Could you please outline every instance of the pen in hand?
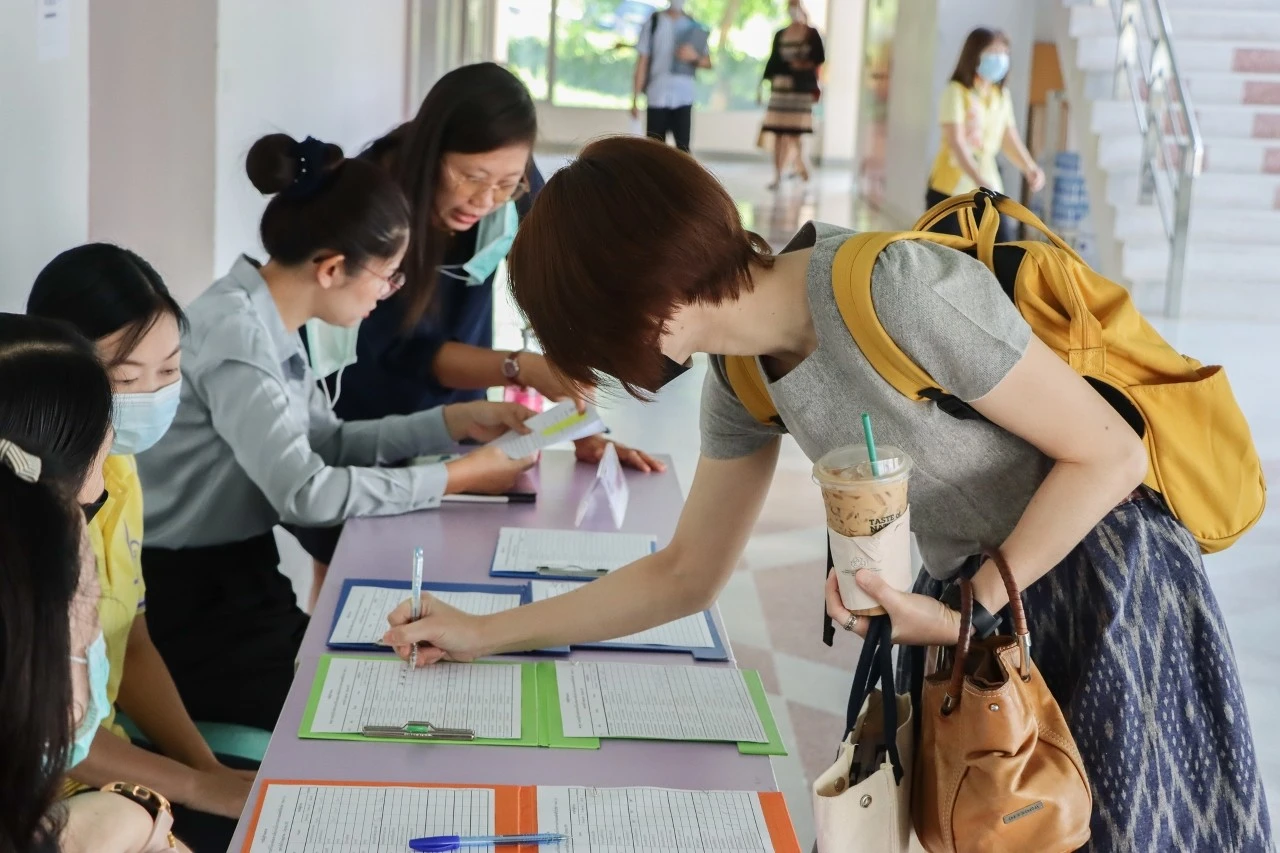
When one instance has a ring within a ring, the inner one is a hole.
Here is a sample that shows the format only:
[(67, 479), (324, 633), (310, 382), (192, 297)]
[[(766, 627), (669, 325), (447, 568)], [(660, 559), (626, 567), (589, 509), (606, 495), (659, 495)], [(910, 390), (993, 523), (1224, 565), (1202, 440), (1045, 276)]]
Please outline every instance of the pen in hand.
[[(414, 548), (412, 571), (411, 594), (411, 619), (416, 622), (421, 616), (421, 596), (423, 577), (423, 565), (424, 555), (422, 547)], [(408, 662), (408, 668), (416, 671), (418, 646), (415, 642), (411, 647)]]

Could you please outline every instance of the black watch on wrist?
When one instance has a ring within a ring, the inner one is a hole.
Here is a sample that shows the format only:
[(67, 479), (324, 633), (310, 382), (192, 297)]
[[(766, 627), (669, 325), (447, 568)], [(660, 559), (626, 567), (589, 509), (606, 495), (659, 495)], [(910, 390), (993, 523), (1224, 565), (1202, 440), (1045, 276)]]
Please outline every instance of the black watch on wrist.
[[(998, 616), (992, 614), (974, 598), (972, 602), (972, 618), (971, 622), (975, 638), (981, 640), (993, 635), (999, 628), (1001, 620)], [(954, 610), (959, 610), (961, 602), (961, 592), (959, 582), (952, 581), (943, 591), (940, 597), (941, 603)]]

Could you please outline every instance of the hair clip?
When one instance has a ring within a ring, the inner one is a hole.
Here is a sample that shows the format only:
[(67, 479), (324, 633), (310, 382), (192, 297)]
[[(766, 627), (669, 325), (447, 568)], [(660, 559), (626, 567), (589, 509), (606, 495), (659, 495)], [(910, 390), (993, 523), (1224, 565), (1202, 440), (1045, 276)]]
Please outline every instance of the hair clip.
[(42, 463), (39, 457), (27, 452), (8, 439), (0, 439), (0, 459), (20, 479), (26, 482), (34, 484), (38, 481), (42, 470)]

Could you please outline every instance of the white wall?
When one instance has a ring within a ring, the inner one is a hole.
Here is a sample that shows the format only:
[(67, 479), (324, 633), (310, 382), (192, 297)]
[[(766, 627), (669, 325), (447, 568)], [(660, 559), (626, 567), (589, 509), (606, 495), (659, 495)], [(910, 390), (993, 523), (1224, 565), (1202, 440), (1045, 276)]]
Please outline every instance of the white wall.
[(351, 0), (220, 0), (217, 32), (216, 165), (214, 263), (220, 275), (241, 252), (260, 252), (256, 226), (266, 202), (250, 185), (244, 172), (244, 159), (254, 140), (267, 133), (283, 131), (299, 139), (309, 135), (342, 145), (350, 155), (403, 119), (406, 81), (406, 6), (404, 2)]
[(867, 0), (831, 0), (826, 23), (819, 25), (828, 59), (822, 71), (822, 124), (819, 130), (823, 164), (852, 165), (858, 145), (858, 102), (862, 95), (862, 44), (866, 34)]
[(44, 264), (62, 249), (85, 241), (88, 231), (88, 26), (86, 0), (70, 0), (65, 4), (70, 16), (69, 48), (66, 57), (41, 61), (37, 54), (37, 0), (5, 0), (0, 3), (0, 311), (22, 311), (32, 281)]
[(111, 4), (93, 3), (90, 12), (90, 148), (89, 235), (92, 240), (115, 242), (129, 247), (152, 263), (181, 301), (188, 301), (206, 288), (213, 276), (214, 170), (214, 110), (216, 83), (216, 3), (156, 3), (152, 0), (114, 0)]
[[(1040, 0), (911, 0), (902, 4), (895, 40), (888, 113), (889, 124), (885, 206), (892, 217), (913, 219), (923, 211), (928, 174), (940, 140), (937, 113), (938, 96), (952, 73), (965, 38), (971, 29), (982, 26), (1003, 30), (1011, 39), (1012, 68), (1008, 80), (1020, 129), (1024, 131), (1029, 91), (1030, 64)], [(1017, 171), (1005, 163), (1002, 169), (1008, 191), (1013, 192), (1019, 179)]]

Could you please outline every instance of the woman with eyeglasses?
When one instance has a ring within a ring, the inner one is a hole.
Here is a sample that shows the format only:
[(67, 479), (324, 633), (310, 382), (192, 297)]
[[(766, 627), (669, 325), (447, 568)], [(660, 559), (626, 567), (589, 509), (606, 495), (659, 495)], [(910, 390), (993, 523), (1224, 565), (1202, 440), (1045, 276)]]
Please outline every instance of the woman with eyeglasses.
[(460, 440), (488, 441), (511, 429), (520, 430), (531, 411), (515, 404), (464, 402), (371, 421), (343, 421), (334, 415), (309, 363), (298, 330), (316, 320), (337, 327), (352, 327), (397, 289), (409, 231), (409, 209), (401, 191), (384, 171), (365, 161), (346, 159), (337, 145), (274, 134), (259, 139), (248, 152), (247, 172), (256, 189), (272, 197), (263, 215), (259, 234), (269, 257), (262, 264), (246, 256), (188, 308), (189, 328), (182, 335), (182, 390), (177, 414), (164, 438), (137, 459), (146, 497), (143, 566), (150, 611), (185, 614), (185, 624), (159, 647), (189, 712), (196, 719), (272, 728), (287, 694), (307, 617), (298, 606), (289, 580), (280, 573), (273, 529), (278, 522), (293, 530), (332, 527), (351, 517), (389, 515), (437, 507), (446, 493), (499, 493), (509, 490), (534, 458), (511, 460), (499, 448), (485, 447), (448, 463), (382, 467), (418, 456), (446, 452)]
[[(493, 289), (496, 272), (544, 181), (531, 159), (537, 131), (535, 103), (517, 76), (493, 62), (462, 66), (444, 75), (428, 93), (415, 117), (372, 143), (359, 157), (382, 168), (400, 187), (410, 204), (410, 240), (401, 268), (405, 287), (384, 301), (356, 326), (340, 328), (313, 322), (305, 330), (312, 366), (326, 381), (335, 413), (343, 419), (361, 420), (414, 413), (448, 403), (484, 399), (489, 388), (529, 388), (554, 401), (575, 396), (537, 352), (493, 350)], [(315, 577), (323, 577), (341, 533), (341, 527), (303, 531), (297, 539), (315, 560)], [(662, 471), (664, 466), (643, 452), (617, 444), (621, 463), (642, 471)], [(608, 441), (597, 436), (574, 443), (579, 461), (598, 464)]]

